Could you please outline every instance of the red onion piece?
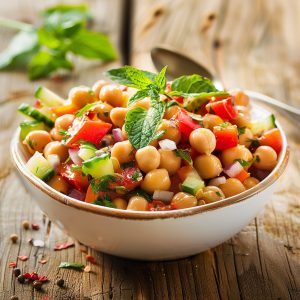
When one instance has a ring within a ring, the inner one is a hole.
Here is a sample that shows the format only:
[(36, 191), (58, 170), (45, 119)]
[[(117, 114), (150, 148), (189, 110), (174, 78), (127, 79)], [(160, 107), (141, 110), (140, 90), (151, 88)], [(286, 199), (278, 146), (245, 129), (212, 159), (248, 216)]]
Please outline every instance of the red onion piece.
[(47, 159), (50, 163), (54, 169), (56, 172), (57, 170), (57, 169), (60, 164), (60, 159), (58, 155), (54, 154), (49, 154), (51, 155), (48, 155)]
[(78, 165), (82, 165), (83, 160), (80, 158), (78, 154), (79, 148), (69, 148), (68, 151), (71, 159), (74, 164)]
[(234, 177), (238, 174), (243, 170), (243, 167), (238, 161), (232, 164), (232, 165), (228, 167), (223, 170), (225, 174), (226, 174), (230, 177)]
[(116, 128), (112, 130), (113, 137), (115, 141), (115, 142), (119, 142), (124, 141), (123, 135), (122, 134), (122, 130), (120, 128)]
[(160, 200), (164, 202), (170, 202), (173, 197), (174, 193), (173, 192), (167, 191), (155, 190), (153, 195), (153, 199), (156, 200)]
[(222, 177), (217, 177), (210, 180), (208, 184), (210, 186), (220, 186), (218, 185), (223, 184), (227, 181), (226, 180), (225, 176), (220, 176)]
[(75, 189), (72, 189), (68, 195), (68, 196), (78, 200), (83, 201), (85, 198), (85, 194)]
[(164, 140), (159, 141), (159, 145), (161, 149), (172, 150), (176, 150), (177, 148), (176, 143), (173, 141), (168, 139), (164, 139)]

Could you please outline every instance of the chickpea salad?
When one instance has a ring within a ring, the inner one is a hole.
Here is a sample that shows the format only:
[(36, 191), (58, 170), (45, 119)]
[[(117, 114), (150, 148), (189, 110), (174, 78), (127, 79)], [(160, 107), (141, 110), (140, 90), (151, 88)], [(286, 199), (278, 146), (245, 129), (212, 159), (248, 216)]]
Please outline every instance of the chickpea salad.
[(218, 91), (210, 80), (199, 75), (182, 76), (168, 83), (165, 76), (167, 66), (157, 74), (127, 66), (107, 71), (106, 76), (115, 83), (99, 80), (92, 87), (82, 86), (71, 88), (66, 100), (44, 87), (39, 87), (35, 93), (36, 101), (34, 105), (22, 104), (17, 110), (28, 118), (20, 124), (20, 138), (31, 156), (26, 165), (27, 169), (54, 189), (75, 199), (97, 205), (126, 210), (141, 211), (161, 211), (188, 208), (214, 202), (243, 192), (255, 186), (269, 174), (277, 164), (277, 159), (282, 147), (282, 139), (273, 114), (258, 120), (250, 120), (250, 105), (248, 96), (242, 91)]

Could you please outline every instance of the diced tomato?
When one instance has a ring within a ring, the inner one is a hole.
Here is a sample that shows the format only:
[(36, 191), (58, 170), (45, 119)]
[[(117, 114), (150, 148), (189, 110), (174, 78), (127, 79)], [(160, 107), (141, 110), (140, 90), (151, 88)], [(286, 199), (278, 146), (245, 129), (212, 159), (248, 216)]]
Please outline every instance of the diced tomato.
[(42, 106), (42, 104), (40, 100), (38, 99), (36, 99), (34, 105), (35, 108), (41, 108)]
[(188, 139), (190, 134), (193, 130), (198, 128), (200, 127), (199, 123), (192, 119), (185, 110), (181, 109), (175, 116), (176, 121), (177, 119), (179, 129), (182, 135), (185, 139)]
[[(184, 97), (180, 96), (172, 96), (172, 97), (175, 101), (179, 103), (183, 103)], [(167, 83), (166, 86), (166, 93), (168, 93), (172, 91), (171, 87), (171, 83)]]
[(67, 114), (74, 114), (79, 108), (76, 106), (72, 104), (69, 104), (67, 105), (55, 107), (52, 107), (51, 109), (54, 114), (58, 116), (61, 116)]
[(140, 170), (136, 167), (129, 167), (122, 170), (121, 173), (122, 176), (118, 177), (117, 178), (116, 182), (114, 182), (114, 185), (117, 186), (123, 186), (128, 191), (130, 191), (134, 189), (140, 185), (142, 181), (142, 174)]
[(274, 128), (264, 132), (263, 134), (258, 140), (260, 144), (260, 145), (269, 146), (271, 147), (279, 154), (282, 148), (282, 139), (280, 131), (278, 128)]
[(58, 168), (58, 172), (67, 182), (73, 186), (78, 190), (81, 192), (85, 192), (87, 189), (89, 185), (89, 184), (87, 176), (83, 176), (82, 172), (79, 170), (73, 170), (71, 164), (61, 164)]
[(171, 91), (171, 84), (169, 81), (166, 85), (166, 90), (165, 88), (166, 93), (172, 92)]
[(105, 134), (109, 131), (112, 126), (113, 125), (109, 123), (105, 123), (101, 121), (88, 121), (88, 120), (83, 122), (72, 136), (67, 140), (66, 145), (69, 146), (75, 146), (77, 141), (82, 140), (90, 142), (96, 145), (98, 145)]
[(242, 182), (249, 177), (250, 177), (250, 173), (249, 173), (244, 169), (242, 169), (235, 177), (235, 178), (240, 180)]
[(215, 102), (226, 99), (227, 97), (228, 99), (228, 95), (221, 95), (217, 96), (209, 97), (210, 102)]
[(238, 112), (237, 111), (233, 104), (233, 97), (229, 97), (225, 99), (218, 101), (214, 101), (207, 104), (206, 107), (207, 112), (209, 112), (213, 111), (216, 115), (220, 116), (223, 120), (231, 120), (237, 117)]
[(193, 167), (189, 165), (187, 166), (181, 167), (177, 172), (177, 173), (179, 177), (182, 182), (186, 179), (187, 175), (193, 170)]
[(180, 192), (180, 188), (181, 180), (177, 174), (176, 174), (172, 176), (171, 175), (170, 181), (171, 179), (171, 186), (169, 190), (170, 191), (174, 193), (175, 194), (179, 192)]
[(230, 148), (234, 147), (238, 145), (238, 136), (237, 127), (234, 125), (230, 125), (226, 127), (219, 126), (215, 126), (213, 129), (216, 139), (216, 149), (221, 151)]
[(171, 203), (170, 205), (166, 205), (163, 201), (157, 200), (153, 200), (152, 202), (148, 204), (148, 210), (151, 211), (165, 211), (175, 209), (175, 206)]

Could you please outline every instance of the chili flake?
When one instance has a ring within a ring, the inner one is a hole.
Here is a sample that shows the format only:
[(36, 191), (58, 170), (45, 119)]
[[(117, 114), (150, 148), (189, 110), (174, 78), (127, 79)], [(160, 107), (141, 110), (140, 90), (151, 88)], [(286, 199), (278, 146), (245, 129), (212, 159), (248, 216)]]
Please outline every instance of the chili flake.
[(27, 261), (29, 257), (25, 255), (16, 256), (19, 258), (17, 259), (20, 259), (22, 261)]

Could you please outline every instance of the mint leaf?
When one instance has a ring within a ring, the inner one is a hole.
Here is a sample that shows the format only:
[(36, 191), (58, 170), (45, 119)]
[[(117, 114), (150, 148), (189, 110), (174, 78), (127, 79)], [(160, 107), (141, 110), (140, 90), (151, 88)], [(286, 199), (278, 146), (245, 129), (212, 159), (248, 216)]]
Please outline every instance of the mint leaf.
[(164, 102), (157, 102), (152, 99), (151, 107), (147, 110), (143, 109), (145, 108), (138, 107), (128, 111), (126, 115), (125, 122), (125, 129), (128, 135), (128, 139), (135, 149), (139, 149), (144, 147), (148, 145), (153, 139), (155, 135), (158, 126), (164, 114), (166, 106)]
[(149, 90), (147, 89), (143, 89), (145, 90), (140, 90), (135, 93), (136, 94), (132, 96), (128, 101), (128, 106), (130, 106), (134, 103), (141, 99), (145, 98), (145, 97), (149, 96)]
[(195, 75), (183, 76), (182, 76), (178, 78), (173, 81), (171, 87), (173, 92), (174, 91), (181, 92), (190, 94), (193, 93), (201, 93), (205, 92), (206, 93), (218, 91), (215, 87), (211, 80), (208, 79), (199, 75), (193, 74)]
[(165, 66), (159, 73), (155, 78), (155, 83), (159, 89), (159, 90), (164, 91), (166, 87), (166, 79), (165, 75), (167, 68), (167, 66)]
[(189, 165), (193, 165), (193, 161), (188, 151), (186, 150), (180, 149), (179, 149), (175, 150), (175, 152), (176, 156), (180, 157), (186, 161)]
[(106, 72), (105, 75), (112, 80), (124, 85), (127, 86), (143, 90), (148, 88), (149, 85), (153, 84), (153, 79), (156, 75), (149, 72), (143, 71), (130, 66), (126, 66), (116, 69), (112, 69)]
[(91, 187), (94, 194), (96, 194), (101, 191), (109, 191), (109, 184), (112, 182), (116, 182), (116, 176), (112, 175), (105, 175), (98, 179), (92, 179), (91, 183)]

